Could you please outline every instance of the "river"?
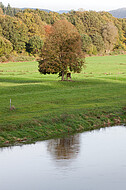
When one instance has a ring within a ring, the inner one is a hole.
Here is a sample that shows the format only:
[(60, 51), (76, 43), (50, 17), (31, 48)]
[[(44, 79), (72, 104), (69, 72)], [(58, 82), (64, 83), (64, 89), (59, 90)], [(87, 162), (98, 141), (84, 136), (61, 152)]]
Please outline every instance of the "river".
[(28, 145), (16, 146), (5, 148), (0, 148), (0, 189), (3, 190), (120, 190), (126, 190), (126, 127), (122, 126), (118, 126), (114, 127), (110, 127), (83, 133), (77, 134), (59, 139), (48, 140)]

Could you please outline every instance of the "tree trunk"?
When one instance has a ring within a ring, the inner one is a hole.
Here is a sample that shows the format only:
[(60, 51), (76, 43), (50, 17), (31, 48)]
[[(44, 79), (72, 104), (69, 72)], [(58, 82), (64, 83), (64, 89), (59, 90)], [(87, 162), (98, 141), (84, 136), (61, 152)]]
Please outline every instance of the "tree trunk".
[(64, 71), (62, 71), (62, 81), (64, 81)]

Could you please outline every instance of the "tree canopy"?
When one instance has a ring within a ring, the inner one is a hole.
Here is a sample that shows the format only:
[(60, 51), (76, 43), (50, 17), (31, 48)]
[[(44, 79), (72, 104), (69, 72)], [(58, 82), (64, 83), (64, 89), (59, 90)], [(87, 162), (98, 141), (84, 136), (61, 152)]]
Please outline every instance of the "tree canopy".
[(39, 61), (39, 72), (43, 74), (48, 74), (52, 73), (53, 74), (58, 73), (62, 76), (62, 80), (64, 80), (64, 74), (65, 74), (70, 71), (76, 72), (80, 72), (84, 63), (84, 57), (81, 48), (81, 40), (80, 35), (77, 30), (71, 23), (66, 20), (61, 20), (56, 22), (54, 22), (56, 23), (52, 26), (51, 31), (47, 37), (44, 45), (42, 51), (41, 58)]
[(13, 49), (12, 45), (10, 41), (0, 36), (0, 56), (4, 55), (8, 55), (12, 50)]
[[(54, 46), (55, 39), (53, 38), (52, 42), (49, 37), (49, 33), (55, 33), (51, 31), (54, 25), (62, 20), (66, 20), (71, 23), (74, 28), (75, 33), (79, 33), (81, 37), (80, 45), (82, 50), (85, 55), (102, 55), (114, 53), (124, 53), (126, 50), (126, 19), (120, 19), (113, 17), (110, 13), (106, 12), (85, 11), (81, 9), (77, 11), (71, 11), (67, 13), (60, 14), (56, 12), (47, 12), (42, 10), (36, 9), (18, 9), (13, 8), (8, 4), (6, 8), (0, 1), (0, 30), (1, 44), (3, 44), (3, 37), (5, 43), (5, 39), (10, 41), (12, 48), (12, 54), (17, 55), (21, 54), (24, 55), (36, 56), (37, 58), (40, 54), (44, 43), (46, 48), (48, 39), (48, 43), (52, 44), (51, 47)], [(6, 56), (2, 49), (0, 57)], [(61, 27), (57, 27), (57, 32)], [(44, 47), (43, 49), (43, 55), (44, 53)], [(75, 36), (72, 37), (75, 38)]]
[(26, 46), (28, 52), (34, 55), (40, 54), (41, 50), (43, 46), (43, 40), (38, 36), (34, 36), (30, 38), (29, 41)]
[(23, 21), (17, 18), (12, 17), (8, 16), (1, 15), (0, 17), (0, 21), (2, 30), (2, 35), (8, 40), (12, 43), (13, 47), (13, 49), (17, 51), (18, 52), (20, 52), (25, 49), (26, 43), (28, 40), (28, 30), (26, 26), (23, 22)]

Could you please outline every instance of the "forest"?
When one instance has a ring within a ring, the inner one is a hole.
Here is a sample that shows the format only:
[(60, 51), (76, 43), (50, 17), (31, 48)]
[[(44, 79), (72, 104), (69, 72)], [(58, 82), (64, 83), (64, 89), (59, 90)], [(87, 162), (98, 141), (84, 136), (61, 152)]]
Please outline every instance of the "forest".
[(1, 2), (0, 4), (0, 62), (11, 61), (18, 61), (31, 60), (39, 57), (41, 53), (44, 44), (49, 33), (50, 33), (50, 29), (55, 22), (61, 20), (66, 20), (70, 23), (75, 26), (81, 38), (81, 49), (85, 56), (98, 55), (124, 54), (126, 50), (126, 19), (120, 19), (113, 17), (110, 13), (106, 12), (85, 11), (80, 9), (81, 10), (75, 11), (72, 10), (68, 13), (60, 14), (56, 12), (48, 12), (37, 9), (36, 10), (32, 9), (28, 9), (22, 10), (23, 9), (12, 8), (9, 4), (6, 8)]

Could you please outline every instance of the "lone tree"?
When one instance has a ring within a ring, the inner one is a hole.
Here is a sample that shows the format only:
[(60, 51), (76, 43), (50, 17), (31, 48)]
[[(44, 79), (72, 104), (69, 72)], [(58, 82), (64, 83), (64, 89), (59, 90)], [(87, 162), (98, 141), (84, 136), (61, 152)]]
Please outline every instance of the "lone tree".
[(45, 43), (42, 50), (41, 59), (37, 62), (39, 62), (39, 72), (43, 74), (54, 74), (59, 73), (59, 76), (62, 76), (62, 80), (64, 80), (64, 75), (71, 71), (76, 72), (80, 72), (84, 63), (84, 57), (81, 48), (81, 39), (79, 34), (76, 28), (70, 23), (66, 20), (61, 20), (59, 21), (58, 21), (52, 26), (48, 35)]

